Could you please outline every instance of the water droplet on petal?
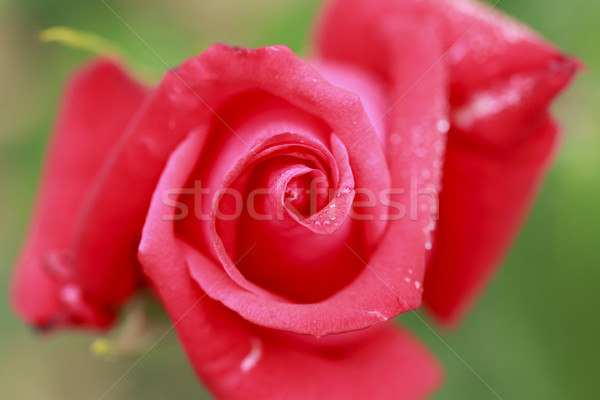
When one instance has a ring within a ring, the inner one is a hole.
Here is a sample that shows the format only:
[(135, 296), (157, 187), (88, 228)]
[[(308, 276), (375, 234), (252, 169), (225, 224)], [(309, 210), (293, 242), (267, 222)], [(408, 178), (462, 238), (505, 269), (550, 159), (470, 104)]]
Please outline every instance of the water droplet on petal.
[(450, 128), (450, 125), (448, 121), (443, 119), (437, 122), (437, 128), (439, 132), (444, 133), (444, 134), (448, 132)]
[(398, 134), (397, 133), (393, 133), (392, 135), (391, 133), (389, 140), (391, 144), (396, 145), (400, 144), (401, 140), (402, 142), (402, 137)]

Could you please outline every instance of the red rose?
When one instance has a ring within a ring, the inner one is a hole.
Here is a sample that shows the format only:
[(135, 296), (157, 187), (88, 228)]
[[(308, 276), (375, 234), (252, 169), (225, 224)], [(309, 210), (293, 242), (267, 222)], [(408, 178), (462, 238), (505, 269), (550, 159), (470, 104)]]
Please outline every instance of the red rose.
[[(250, 50), (217, 45), (168, 72), (158, 86), (149, 92), (126, 76), (113, 61), (97, 60), (78, 74), (68, 90), (47, 167), (31, 234), (20, 261), (14, 288), (14, 306), (27, 321), (40, 327), (71, 326), (108, 327), (119, 309), (142, 283), (151, 286), (163, 301), (196, 372), (217, 397), (231, 399), (279, 398), (416, 399), (429, 395), (441, 379), (436, 362), (413, 338), (392, 323), (377, 324), (419, 306), (425, 285), (425, 301), (442, 320), (454, 321), (496, 264), (519, 223), (553, 148), (557, 132), (546, 111), (550, 101), (571, 79), (577, 64), (518, 25), (468, 2), (332, 0), (319, 26), (316, 61), (307, 64), (282, 45)], [(441, 182), (440, 221), (436, 231), (437, 195)]]

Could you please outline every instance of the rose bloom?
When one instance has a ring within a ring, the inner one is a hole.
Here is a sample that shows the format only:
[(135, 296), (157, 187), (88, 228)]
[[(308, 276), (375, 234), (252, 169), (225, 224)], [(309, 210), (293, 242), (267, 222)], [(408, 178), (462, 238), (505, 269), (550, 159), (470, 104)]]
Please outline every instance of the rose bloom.
[(99, 58), (76, 72), (67, 88), (46, 163), (31, 229), (17, 266), (12, 296), (15, 309), (22, 318), (40, 329), (75, 327), (102, 329), (110, 327), (121, 307), (142, 287), (148, 287), (163, 303), (197, 375), (218, 399), (421, 399), (431, 394), (441, 382), (441, 368), (425, 348), (389, 319), (425, 304), (437, 321), (450, 326), (459, 321), (487, 281), (519, 227), (556, 147), (558, 130), (547, 110), (552, 100), (569, 82), (579, 65), (524, 27), (482, 5), (468, 1), (332, 0), (326, 6), (315, 34), (315, 56), (307, 63), (283, 45), (247, 50), (218, 44), (167, 72), (157, 87), (149, 89), (129, 76), (115, 60)]

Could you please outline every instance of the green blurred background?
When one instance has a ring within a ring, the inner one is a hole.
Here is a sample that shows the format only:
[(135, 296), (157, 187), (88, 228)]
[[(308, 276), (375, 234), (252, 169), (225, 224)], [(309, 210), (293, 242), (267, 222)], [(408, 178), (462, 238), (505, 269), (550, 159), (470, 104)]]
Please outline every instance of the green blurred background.
[[(411, 313), (400, 319), (434, 350), (447, 369), (447, 382), (434, 399), (497, 399), (476, 374), (504, 399), (600, 399), (600, 311), (600, 136), (597, 128), (600, 124), (600, 27), (600, 3), (587, 0), (501, 0), (497, 7), (523, 20), (566, 51), (581, 58), (590, 68), (558, 102), (554, 110), (565, 128), (564, 144), (530, 218), (495, 280), (460, 330), (440, 334), (447, 346)], [(37, 41), (38, 31), (52, 26), (63, 25), (93, 32), (118, 44), (149, 78), (159, 78), (166, 66), (100, 1), (52, 0), (0, 0), (0, 281), (0, 399), (99, 399), (132, 364), (136, 357), (107, 361), (93, 356), (89, 350), (94, 336), (70, 333), (39, 338), (14, 316), (5, 300), (12, 267), (28, 221), (48, 134), (64, 80), (76, 65), (89, 57), (88, 53)], [(252, 0), (183, 0), (173, 3), (135, 0), (108, 0), (108, 4), (171, 66), (218, 41), (250, 47), (284, 43), (300, 53), (306, 53), (306, 41), (319, 0)], [(192, 373), (172, 332), (141, 360), (104, 399), (190, 399), (209, 398)]]

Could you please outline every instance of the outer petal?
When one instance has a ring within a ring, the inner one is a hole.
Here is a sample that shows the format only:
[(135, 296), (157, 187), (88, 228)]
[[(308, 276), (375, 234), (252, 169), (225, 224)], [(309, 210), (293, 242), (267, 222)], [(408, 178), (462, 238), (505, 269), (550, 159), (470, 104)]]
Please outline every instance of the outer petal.
[(513, 150), (509, 156), (495, 157), (477, 147), (464, 146), (460, 141), (449, 140), (444, 182), (445, 186), (441, 193), (440, 219), (436, 233), (434, 248), (426, 281), (425, 299), (432, 312), (443, 322), (453, 324), (466, 312), (466, 308), (473, 302), (497, 266), (526, 215), (531, 202), (536, 193), (555, 147), (557, 128), (547, 116), (543, 121), (532, 127), (527, 145)]
[[(82, 277), (67, 261), (68, 255), (64, 253), (73, 237), (76, 223), (94, 224), (94, 220), (78, 221), (73, 217), (82, 209), (85, 197), (92, 189), (99, 170), (145, 96), (145, 89), (128, 77), (115, 62), (105, 59), (100, 59), (86, 65), (72, 79), (67, 89), (49, 153), (45, 165), (39, 197), (29, 235), (19, 260), (12, 293), (14, 307), (23, 318), (42, 329), (57, 324), (79, 324), (97, 326), (105, 326), (112, 318), (115, 310), (127, 297), (137, 285), (139, 272), (135, 262), (124, 265), (110, 265), (99, 260), (92, 265), (88, 276)], [(98, 296), (92, 296), (80, 290), (83, 280), (97, 281), (102, 287)], [(94, 237), (100, 247), (110, 235), (109, 231)], [(130, 251), (130, 257), (135, 256), (135, 252)]]
[[(451, 112), (450, 124), (441, 121), (440, 127), (450, 131), (443, 173), (439, 228), (436, 234), (425, 285), (425, 300), (433, 313), (444, 322), (456, 321), (483, 286), (499, 262), (523, 217), (550, 159), (556, 130), (547, 118), (546, 109), (556, 94), (567, 85), (578, 64), (567, 58), (524, 27), (484, 6), (472, 1), (431, 0), (427, 1), (354, 0), (346, 1), (331, 1), (322, 21), (318, 37), (318, 49), (321, 56), (367, 66), (393, 81), (402, 72), (390, 61), (409, 38), (392, 34), (391, 26), (399, 26), (416, 21), (432, 21), (442, 41), (443, 56), (421, 71), (425, 77), (440, 64), (448, 68), (449, 97)], [(410, 64), (415, 61), (411, 53), (404, 53), (405, 63)]]
[(191, 277), (172, 226), (161, 219), (164, 211), (161, 194), (182, 178), (180, 172), (193, 167), (200, 142), (197, 136), (184, 141), (169, 162), (155, 193), (143, 233), (139, 256), (145, 271), (161, 297), (177, 330), (180, 339), (197, 373), (219, 399), (298, 399), (317, 398), (340, 399), (422, 399), (431, 393), (439, 384), (440, 372), (437, 364), (424, 348), (406, 333), (391, 325), (381, 325), (362, 332), (345, 334), (319, 339), (280, 333), (253, 325), (209, 297), (211, 291), (222, 282), (218, 281), (204, 294)]
[[(481, 291), (498, 266), (523, 221), (552, 158), (557, 141), (557, 128), (547, 114), (548, 107), (555, 97), (570, 81), (579, 64), (568, 58), (521, 26), (510, 20), (494, 14), (457, 46), (456, 51), (449, 53), (449, 62), (452, 67), (452, 115), (442, 192), (440, 198), (440, 221), (426, 281), (425, 303), (440, 321), (450, 324), (458, 322)], [(472, 26), (484, 16), (484, 6), (468, 5), (448, 13), (448, 21), (456, 21), (460, 16), (464, 22), (448, 26)]]

